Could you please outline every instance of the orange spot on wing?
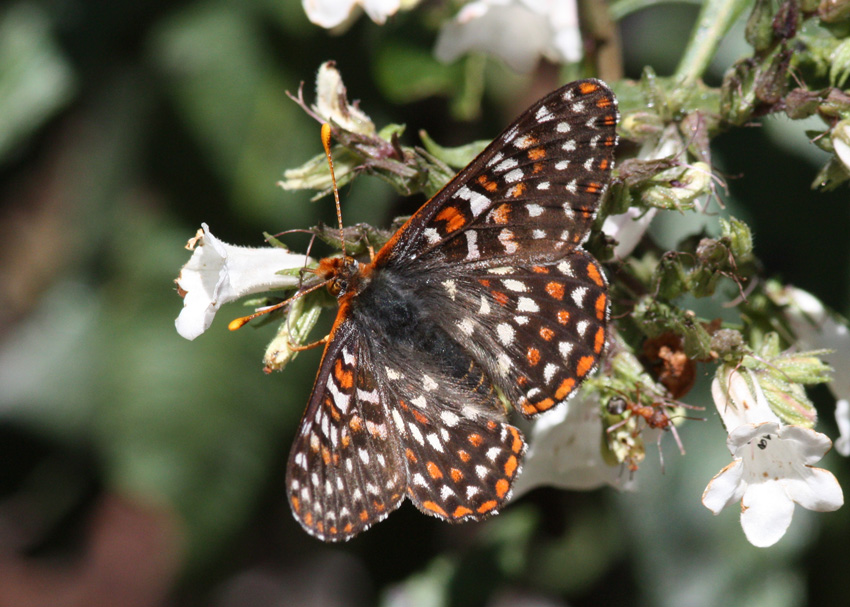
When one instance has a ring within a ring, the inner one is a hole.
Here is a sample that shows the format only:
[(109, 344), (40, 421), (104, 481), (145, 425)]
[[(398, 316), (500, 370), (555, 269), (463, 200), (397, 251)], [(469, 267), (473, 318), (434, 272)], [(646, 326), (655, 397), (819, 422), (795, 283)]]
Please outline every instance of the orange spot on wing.
[(511, 209), (510, 205), (508, 203), (504, 203), (492, 211), (492, 216), (493, 222), (499, 224), (507, 224), (509, 221)]
[(416, 463), (419, 461), (418, 460), (413, 451), (409, 448), (407, 448), (406, 451), (406, 456), (408, 460), (412, 463)]
[(331, 526), (329, 529), (329, 532), (334, 535), (336, 535), (338, 531), (336, 527), (335, 526)]
[(494, 300), (499, 304), (503, 306), (507, 305), (509, 298), (507, 294), (502, 292), (496, 291), (491, 291)]
[(596, 106), (599, 108), (603, 108), (603, 109), (611, 106), (611, 100), (607, 97), (603, 97), (598, 100), (597, 99)]
[(353, 374), (350, 370), (346, 370), (343, 365), (342, 359), (337, 359), (334, 368), (334, 375), (340, 387), (347, 390), (353, 386)]
[(313, 525), (313, 517), (311, 512), (308, 512), (304, 517), (303, 519), (305, 524), (308, 526), (312, 527)]
[(354, 432), (358, 432), (362, 430), (362, 419), (355, 415), (351, 417), (349, 422), (349, 426)]
[(555, 394), (556, 398), (560, 400), (564, 399), (567, 395), (571, 393), (575, 385), (575, 380), (572, 378), (568, 378), (563, 381), (560, 385)]
[(480, 434), (474, 433), (470, 435), (469, 434), (468, 440), (473, 446), (478, 447), (483, 443), (483, 439)]
[(601, 327), (596, 331), (594, 346), (594, 350), (598, 355), (601, 351), (604, 345), (605, 339), (605, 330)]
[(539, 331), (540, 337), (547, 341), (551, 341), (555, 334), (553, 330), (552, 330), (547, 327), (541, 327)]
[(552, 297), (559, 300), (563, 299), (565, 293), (564, 286), (560, 283), (552, 281), (548, 283), (545, 288), (546, 292)]
[(343, 529), (344, 534), (345, 533), (349, 533), (352, 531), (353, 527), (351, 523), (347, 523)]
[(456, 468), (451, 468), (450, 471), (450, 475), (453, 481), (457, 483), (461, 481), (464, 477), (462, 471)]
[(492, 431), (496, 429), (498, 425), (497, 422), (496, 422), (492, 420), (488, 420), (486, 425), (488, 429)]
[(341, 439), (341, 443), (344, 448), (347, 448), (349, 445), (351, 440), (350, 435), (346, 434), (344, 434)]
[(536, 410), (541, 412), (549, 409), (554, 406), (555, 402), (552, 398), (547, 398), (542, 400), (535, 404)]
[(324, 525), (322, 521), (319, 521), (316, 525), (316, 529), (319, 533), (323, 533), (324, 531)]
[(539, 364), (541, 357), (540, 352), (537, 348), (530, 347), (527, 351), (527, 359), (532, 366)]
[(430, 424), (429, 420), (423, 415), (415, 409), (410, 410), (414, 417), (417, 422), (422, 425), (426, 425), (426, 426)]
[(489, 288), (490, 284), (491, 284), (489, 279), (479, 279), (479, 283), (483, 286)]
[(607, 308), (607, 298), (605, 294), (601, 294), (597, 299), (595, 305), (597, 319), (604, 320)]
[(520, 196), (526, 192), (527, 186), (525, 183), (519, 183), (509, 192), (508, 197), (515, 198)]
[(523, 441), (521, 436), (518, 430), (513, 427), (508, 427), (513, 437), (511, 448), (514, 453), (520, 453), (523, 447)]
[(368, 518), (368, 511), (364, 509), (359, 514), (359, 516), (360, 520), (365, 522)]
[(531, 268), (534, 273), (543, 274), (548, 274), (549, 272), (549, 268), (542, 266), (536, 265)]
[(478, 177), (478, 181), (480, 185), (490, 192), (494, 192), (499, 187), (496, 181), (490, 180), (486, 174), (483, 174)]
[(510, 487), (510, 483), (505, 479), (499, 479), (495, 486), (496, 492), (499, 498), (503, 498), (508, 491)]
[(452, 514), (452, 518), (461, 518), (468, 515), (473, 513), (472, 509), (462, 506), (458, 506)]
[(296, 498), (294, 495), (291, 499), (291, 503), (293, 511), (297, 514), (300, 510), (300, 501), (297, 496)]
[(580, 84), (579, 89), (580, 93), (586, 95), (594, 92), (598, 90), (599, 86), (592, 82), (584, 82)]
[(469, 453), (464, 450), (460, 450), (456, 453), (458, 453), (458, 457), (465, 463), (470, 461), (471, 457)]
[(592, 356), (585, 356), (580, 359), (577, 367), (576, 372), (579, 377), (582, 377), (588, 373), (592, 368), (596, 362), (596, 358)]
[(564, 325), (568, 324), (570, 319), (570, 315), (568, 311), (563, 309), (558, 311), (557, 315), (557, 319), (560, 324)]
[(505, 475), (509, 478), (513, 477), (518, 467), (518, 459), (513, 455), (505, 462), (504, 469)]
[(589, 263), (587, 267), (587, 275), (596, 285), (601, 287), (604, 286), (604, 280), (595, 264)]
[(477, 513), (483, 514), (492, 510), (496, 508), (498, 504), (495, 500), (490, 500), (483, 503), (477, 508)]
[(466, 220), (462, 213), (457, 208), (452, 206), (447, 206), (436, 215), (435, 219), (446, 222), (445, 229), (447, 233), (451, 233), (461, 228), (466, 224)]
[(434, 462), (429, 461), (426, 465), (426, 468), (430, 476), (434, 479), (438, 479), (443, 477), (443, 474)]
[(534, 148), (527, 151), (528, 158), (532, 161), (536, 161), (546, 157), (546, 152), (544, 148)]
[(591, 182), (585, 186), (585, 192), (593, 194), (598, 193), (601, 189), (602, 185), (596, 182)]
[(434, 502), (432, 501), (426, 501), (422, 503), (422, 507), (441, 516), (448, 518), (448, 514), (446, 513), (444, 509)]
[(330, 451), (325, 447), (323, 446), (321, 449), (321, 453), (324, 464), (327, 465), (330, 463), (331, 459)]
[(599, 168), (602, 170), (606, 170), (608, 168), (609, 164), (608, 160), (606, 159), (602, 159), (599, 164)]

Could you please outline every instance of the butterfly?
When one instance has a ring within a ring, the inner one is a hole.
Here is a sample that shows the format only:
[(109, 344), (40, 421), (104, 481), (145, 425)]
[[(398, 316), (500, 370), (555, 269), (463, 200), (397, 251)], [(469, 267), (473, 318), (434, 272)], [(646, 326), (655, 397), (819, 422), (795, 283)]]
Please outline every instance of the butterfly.
[(407, 498), (422, 512), (450, 522), (477, 521), (496, 513), (510, 497), (512, 484), (519, 474), (527, 443), (519, 429), (507, 421), (511, 407), (529, 419), (566, 401), (597, 366), (605, 346), (609, 305), (606, 280), (599, 263), (582, 248), (612, 173), (618, 115), (616, 97), (603, 82), (590, 79), (567, 84), (531, 106), (437, 194), (425, 204), (369, 259), (340, 256), (322, 259), (316, 272), (339, 302), (338, 312), (329, 334), (311, 396), (297, 432), (287, 466), (287, 494), (294, 516), (307, 532), (324, 541), (345, 541), (386, 517)]

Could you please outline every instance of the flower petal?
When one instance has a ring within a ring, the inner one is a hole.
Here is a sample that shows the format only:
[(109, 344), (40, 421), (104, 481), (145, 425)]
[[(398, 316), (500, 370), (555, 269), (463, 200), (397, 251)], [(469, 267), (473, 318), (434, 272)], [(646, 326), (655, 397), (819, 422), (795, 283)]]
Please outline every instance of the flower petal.
[(788, 426), (783, 426), (779, 432), (779, 436), (782, 441), (794, 441), (799, 459), (799, 463), (808, 465), (813, 464), (821, 460), (832, 447), (832, 442), (826, 435), (801, 426), (790, 425)]
[(784, 479), (783, 484), (788, 497), (806, 509), (822, 512), (835, 511), (844, 504), (843, 492), (835, 476), (830, 472), (820, 468), (806, 467), (806, 472), (802, 478)]
[(720, 471), (709, 483), (703, 493), (702, 498), (703, 505), (717, 515), (726, 507), (741, 500), (746, 486), (742, 481), (743, 471), (743, 465), (741, 459), (736, 459)]
[(756, 547), (767, 547), (773, 545), (783, 537), (791, 523), (794, 509), (794, 502), (789, 498), (780, 484), (773, 482), (768, 482), (750, 485), (745, 492), (742, 501), (741, 524), (748, 541)]

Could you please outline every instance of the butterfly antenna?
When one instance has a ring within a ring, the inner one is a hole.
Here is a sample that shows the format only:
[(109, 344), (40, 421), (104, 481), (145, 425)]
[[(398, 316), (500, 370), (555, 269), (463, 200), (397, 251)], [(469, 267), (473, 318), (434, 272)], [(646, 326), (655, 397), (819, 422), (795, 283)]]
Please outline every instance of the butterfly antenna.
[(340, 201), (334, 170), (333, 162), (330, 145), (331, 139), (331, 126), (327, 123), (323, 123), (321, 127), (321, 137), (322, 143), (327, 159), (331, 176), (340, 236), (342, 256), (346, 258), (345, 244)]

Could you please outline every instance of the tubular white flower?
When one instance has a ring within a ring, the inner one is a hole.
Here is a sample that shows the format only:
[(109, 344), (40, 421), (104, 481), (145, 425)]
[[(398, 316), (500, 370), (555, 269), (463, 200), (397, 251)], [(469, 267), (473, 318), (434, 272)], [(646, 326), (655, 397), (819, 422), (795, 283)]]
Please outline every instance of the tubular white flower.
[(442, 26), (435, 48), (435, 55), (440, 61), (449, 62), (470, 51), (478, 51), (494, 55), (502, 59), (513, 69), (519, 72), (532, 71), (542, 55), (555, 63), (571, 63), (579, 61), (583, 54), (577, 7), (574, 0), (479, 0), (465, 6), (453, 20)]
[(747, 424), (759, 424), (765, 422), (780, 422), (778, 416), (772, 411), (760, 385), (751, 371), (742, 367), (735, 367), (723, 364), (718, 370), (711, 386), (712, 397), (726, 429), (729, 434), (740, 426)]
[(396, 13), (401, 5), (401, 0), (302, 0), (302, 5), (309, 20), (315, 24), (328, 29), (338, 26), (347, 21), (358, 5), (365, 11), (372, 21), (380, 25), (384, 23), (388, 17)]
[(292, 288), (298, 285), (298, 276), (277, 274), (282, 270), (304, 267), (306, 256), (275, 247), (251, 248), (227, 244), (214, 237), (205, 223), (187, 245), (187, 249), (193, 250), (192, 257), (182, 269), (176, 280), (178, 291), (183, 298), (183, 308), (175, 322), (176, 329), (183, 338), (193, 340), (209, 328), (217, 311), (221, 305), (251, 294), (282, 288)]
[(825, 512), (835, 510), (843, 505), (843, 493), (836, 479), (830, 472), (811, 466), (823, 457), (831, 446), (831, 441), (825, 435), (800, 426), (782, 426), (775, 422), (741, 425), (730, 433), (727, 444), (735, 460), (714, 477), (703, 492), (702, 503), (715, 514), (734, 502), (741, 501), (741, 524), (747, 538), (754, 546), (765, 547), (775, 544), (786, 532), (791, 522), (795, 503), (810, 510)]
[(340, 74), (333, 62), (325, 62), (319, 68), (316, 80), (316, 104), (312, 109), (327, 122), (332, 121), (346, 130), (366, 135), (374, 135), (376, 130), (375, 126), (369, 116), (355, 105), (348, 102), (345, 87)]

